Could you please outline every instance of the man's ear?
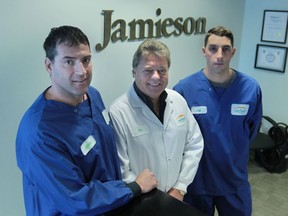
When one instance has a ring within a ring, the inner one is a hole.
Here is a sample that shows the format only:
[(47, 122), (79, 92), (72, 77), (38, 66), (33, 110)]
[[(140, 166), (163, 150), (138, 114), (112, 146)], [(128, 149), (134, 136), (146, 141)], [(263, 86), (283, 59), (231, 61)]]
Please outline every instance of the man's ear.
[(135, 73), (136, 73), (135, 69), (133, 69), (132, 72), (133, 79), (135, 77)]
[(236, 48), (233, 48), (232, 51), (232, 55), (233, 57), (236, 52)]
[(45, 61), (45, 66), (46, 70), (49, 74), (51, 77), (52, 69), (52, 61), (48, 58), (46, 56)]
[(202, 47), (202, 52), (205, 57), (206, 53), (205, 47)]

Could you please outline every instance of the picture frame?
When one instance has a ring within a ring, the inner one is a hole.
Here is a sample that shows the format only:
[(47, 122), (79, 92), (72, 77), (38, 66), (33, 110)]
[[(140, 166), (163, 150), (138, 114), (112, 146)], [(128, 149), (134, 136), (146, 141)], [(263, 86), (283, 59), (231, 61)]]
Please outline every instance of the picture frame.
[(257, 44), (256, 51), (256, 55), (255, 59), (254, 68), (255, 68), (272, 71), (280, 72), (284, 73), (285, 71), (287, 55), (287, 49), (286, 47)]
[(264, 10), (261, 37), (261, 41), (270, 42), (281, 43), (285, 44), (286, 43), (287, 33), (288, 11), (280, 10)]

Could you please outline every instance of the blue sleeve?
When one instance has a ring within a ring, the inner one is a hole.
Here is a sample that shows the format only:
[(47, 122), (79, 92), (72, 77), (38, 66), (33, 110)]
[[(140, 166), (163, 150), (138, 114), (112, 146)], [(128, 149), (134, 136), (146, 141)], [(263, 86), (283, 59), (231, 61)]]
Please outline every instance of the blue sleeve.
[[(33, 184), (33, 189), (40, 190), (38, 194), (34, 194), (34, 199), (41, 199), (38, 201), (43, 203), (47, 198), (47, 202), (52, 202), (46, 206), (52, 206), (59, 211), (69, 215), (97, 215), (111, 210), (127, 203), (133, 196), (132, 192), (123, 181), (119, 180), (108, 179), (107, 181), (101, 181), (92, 177), (90, 181), (88, 180), (89, 176), (85, 176), (81, 169), (74, 164), (72, 158), (60, 147), (55, 147), (55, 144), (46, 143), (39, 139), (35, 141), (39, 144), (33, 146), (31, 151), (26, 152), (24, 165), (26, 168), (27, 173), (23, 174), (30, 179), (33, 179), (33, 182), (27, 182), (25, 186), (32, 187), (31, 183)], [(103, 166), (103, 174), (104, 176), (106, 171)], [(33, 200), (32, 196), (26, 200)], [(101, 173), (96, 173), (100, 176), (101, 176)], [(49, 201), (49, 197), (53, 197)]]
[(249, 122), (250, 134), (249, 139), (251, 143), (253, 141), (257, 134), (260, 126), (263, 113), (262, 100), (262, 95), (261, 88), (257, 85), (258, 86), (256, 92), (257, 95), (256, 96), (257, 100), (255, 102), (255, 111), (252, 115), (250, 123)]

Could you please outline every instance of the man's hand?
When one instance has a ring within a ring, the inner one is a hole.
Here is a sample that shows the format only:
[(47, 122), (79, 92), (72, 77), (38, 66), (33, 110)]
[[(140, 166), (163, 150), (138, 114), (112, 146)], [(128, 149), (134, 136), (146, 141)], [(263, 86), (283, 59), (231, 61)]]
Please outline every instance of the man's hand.
[(171, 188), (168, 192), (168, 194), (181, 201), (183, 201), (184, 196), (180, 194), (178, 190), (174, 188)]
[(137, 184), (141, 187), (142, 193), (146, 193), (150, 192), (150, 191), (158, 186), (158, 181), (154, 175), (150, 170), (146, 169), (145, 169), (137, 176), (136, 180), (135, 180)]

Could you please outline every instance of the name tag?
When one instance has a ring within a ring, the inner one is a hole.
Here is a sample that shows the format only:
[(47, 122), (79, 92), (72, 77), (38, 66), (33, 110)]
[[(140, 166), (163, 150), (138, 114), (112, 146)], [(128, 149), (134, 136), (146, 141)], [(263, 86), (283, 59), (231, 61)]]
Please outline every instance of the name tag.
[(231, 113), (232, 115), (241, 116), (247, 115), (249, 109), (249, 105), (247, 104), (232, 104), (231, 107)]
[(191, 110), (192, 114), (206, 114), (207, 112), (207, 107), (205, 106), (195, 106), (191, 107)]
[(84, 155), (87, 155), (90, 150), (95, 146), (96, 142), (96, 141), (92, 135), (90, 135), (81, 145), (81, 150)]
[(135, 137), (140, 136), (146, 134), (148, 134), (149, 130), (147, 126), (139, 126), (132, 129), (132, 135)]

